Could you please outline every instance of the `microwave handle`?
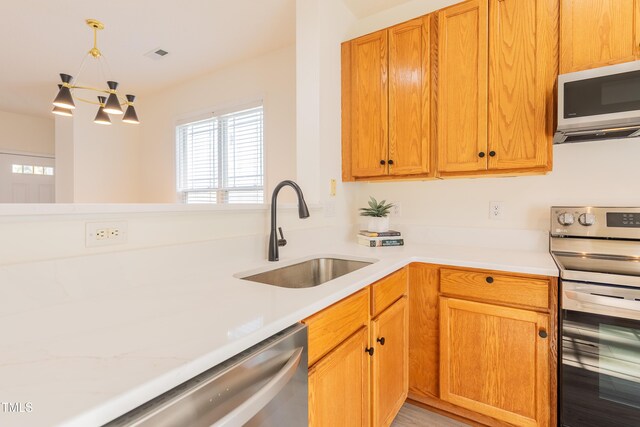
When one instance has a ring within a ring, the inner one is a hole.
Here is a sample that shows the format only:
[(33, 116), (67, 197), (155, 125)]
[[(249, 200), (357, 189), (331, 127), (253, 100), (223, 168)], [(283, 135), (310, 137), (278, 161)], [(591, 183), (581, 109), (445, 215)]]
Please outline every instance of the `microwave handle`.
[[(594, 312), (590, 307), (600, 308), (595, 314), (604, 314), (601, 310), (606, 309), (606, 315), (613, 317), (618, 317), (623, 318), (640, 320), (640, 302), (623, 299), (612, 298), (571, 290), (566, 290), (563, 292), (565, 301), (563, 308), (568, 310), (586, 312)], [(574, 301), (578, 304), (566, 304), (566, 299)], [(583, 304), (589, 304), (585, 308)]]

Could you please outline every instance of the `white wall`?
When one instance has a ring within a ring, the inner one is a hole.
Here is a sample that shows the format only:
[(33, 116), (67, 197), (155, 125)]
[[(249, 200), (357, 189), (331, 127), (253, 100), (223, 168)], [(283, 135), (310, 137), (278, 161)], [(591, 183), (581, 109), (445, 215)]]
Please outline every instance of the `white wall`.
[(457, 3), (459, 3), (464, 0), (413, 0), (390, 9), (360, 19), (351, 26), (346, 36), (346, 41), (396, 24), (401, 23)]
[(75, 185), (74, 181), (75, 175), (74, 128), (74, 120), (68, 117), (55, 116), (55, 148), (57, 156), (56, 160), (55, 181), (56, 203), (73, 203), (74, 199)]
[[(269, 211), (267, 207), (243, 209), (230, 209), (198, 206), (178, 207), (174, 206), (120, 205), (21, 205), (0, 205), (0, 265), (67, 257), (186, 243), (216, 239), (234, 238), (240, 236), (260, 235), (264, 237), (264, 253), (266, 259), (267, 253), (266, 243), (269, 231)], [(127, 242), (121, 245), (86, 248), (85, 243), (86, 224), (94, 222), (108, 223), (125, 221), (127, 225)], [(278, 225), (282, 227), (286, 237), (295, 230), (325, 226), (320, 207), (310, 206), (310, 218), (303, 220), (298, 218), (297, 206), (293, 204), (281, 204), (278, 213)], [(297, 250), (294, 244), (280, 249), (291, 256)], [(48, 212), (48, 215), (31, 215), (37, 212)]]
[(55, 135), (53, 114), (51, 118), (45, 118), (2, 111), (0, 111), (0, 151), (54, 155), (54, 139)]
[[(297, 67), (298, 71), (297, 134), (298, 155), (297, 160), (299, 182), (311, 200), (319, 202), (325, 209), (324, 213), (328, 225), (350, 223), (355, 197), (353, 186), (344, 185), (341, 181), (341, 42), (345, 40), (349, 29), (356, 19), (341, 0), (298, 0), (296, 5), (297, 17)], [(335, 197), (330, 196), (330, 179), (337, 180), (337, 193)]]
[[(439, 181), (356, 184), (359, 204), (364, 206), (369, 195), (401, 202), (401, 217), (391, 219), (397, 225), (421, 225), (451, 227), (476, 227), (545, 230), (549, 230), (549, 208), (554, 205), (594, 206), (640, 206), (640, 191), (635, 187), (640, 181), (640, 168), (637, 163), (640, 158), (640, 139), (616, 140), (554, 146), (554, 170), (546, 176), (537, 176), (443, 180)], [(504, 218), (500, 220), (489, 220), (489, 205), (491, 201), (504, 201)]]
[[(295, 54), (295, 47), (291, 46), (175, 86), (155, 96), (141, 97), (137, 107), (141, 121), (139, 147), (142, 172), (141, 200), (146, 202), (159, 201), (173, 202), (175, 198), (174, 156), (175, 152), (175, 120), (182, 117), (259, 98), (264, 99), (266, 160), (268, 195), (275, 183), (287, 178), (296, 179), (296, 67), (301, 65)], [(54, 215), (10, 215), (13, 207), (0, 207), (0, 232), (4, 244), (0, 244), (0, 264), (123, 250), (249, 235), (268, 236), (270, 215), (267, 207), (247, 209), (228, 207), (174, 206), (140, 207), (141, 213), (136, 213), (136, 207), (124, 208), (116, 206), (93, 207), (69, 205), (50, 208), (62, 212)], [(312, 196), (308, 198), (312, 216), (305, 220), (298, 219), (295, 204), (287, 206), (287, 202), (295, 202), (294, 192), (283, 188), (279, 202), (278, 225), (282, 227), (286, 235), (294, 230), (325, 226), (328, 221)], [(85, 248), (85, 227), (87, 222), (123, 221), (127, 221), (129, 235), (127, 244), (98, 248)], [(331, 71), (339, 79), (331, 91), (334, 102), (328, 106), (330, 113), (339, 120), (326, 130), (332, 134), (331, 149), (339, 151), (340, 137), (339, 47), (333, 50), (338, 56), (331, 59), (337, 67)], [(79, 138), (93, 135), (94, 129), (88, 128), (70, 130), (61, 125), (58, 130), (61, 137), (72, 132)], [(320, 152), (326, 152), (317, 146), (310, 161), (319, 167)], [(73, 160), (81, 144), (74, 144), (68, 151)], [(340, 165), (332, 164), (332, 173), (339, 177)], [(318, 186), (316, 182), (308, 186), (302, 185), (304, 192)], [(295, 247), (282, 249), (295, 254)], [(341, 217), (348, 221), (349, 214), (345, 212)], [(74, 168), (86, 166), (74, 162)]]
[[(295, 46), (286, 48), (224, 68), (190, 81), (174, 85), (154, 95), (140, 98), (138, 111), (142, 126), (141, 143), (143, 156), (141, 170), (142, 202), (163, 203), (172, 203), (176, 201), (175, 157), (175, 128), (177, 120), (212, 112), (216, 109), (223, 109), (262, 99), (264, 103), (265, 119), (264, 129), (266, 186), (265, 195), (270, 194), (273, 187), (282, 179), (296, 179), (296, 157), (295, 134), (296, 113), (295, 104), (296, 94), (295, 79), (296, 71)], [(293, 200), (288, 191), (283, 193), (283, 199)]]
[(112, 126), (98, 125), (93, 122), (98, 106), (78, 102), (73, 117), (56, 117), (56, 126), (60, 128), (56, 130), (56, 157), (60, 159), (57, 164), (59, 175), (56, 180), (56, 188), (57, 202), (64, 203), (134, 203), (140, 201), (140, 167), (141, 159), (140, 130), (139, 126), (123, 123), (119, 116), (111, 116)]

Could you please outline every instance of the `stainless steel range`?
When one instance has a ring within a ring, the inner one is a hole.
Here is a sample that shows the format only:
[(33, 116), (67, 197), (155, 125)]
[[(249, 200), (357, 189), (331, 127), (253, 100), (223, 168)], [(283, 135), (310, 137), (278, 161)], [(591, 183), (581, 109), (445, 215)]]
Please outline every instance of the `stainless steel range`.
[(560, 373), (560, 417), (562, 426), (575, 427), (636, 427), (640, 425), (640, 208), (552, 207), (551, 212), (551, 252), (561, 271), (560, 331), (562, 339)]

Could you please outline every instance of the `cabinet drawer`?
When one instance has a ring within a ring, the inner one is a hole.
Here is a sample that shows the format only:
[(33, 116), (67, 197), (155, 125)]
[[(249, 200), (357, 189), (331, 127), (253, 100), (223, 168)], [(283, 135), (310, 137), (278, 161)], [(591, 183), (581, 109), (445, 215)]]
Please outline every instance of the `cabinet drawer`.
[(366, 288), (309, 317), (303, 321), (308, 327), (308, 365), (311, 366), (322, 357), (354, 333), (361, 327), (368, 325), (369, 317), (369, 288)]
[(407, 294), (407, 269), (404, 268), (382, 279), (371, 285), (372, 293), (372, 316), (376, 316), (390, 306), (402, 296)]
[(475, 298), (483, 300), (541, 308), (548, 308), (549, 297), (548, 290), (549, 283), (545, 280), (490, 273), (488, 272), (441, 269), (441, 293), (466, 298)]

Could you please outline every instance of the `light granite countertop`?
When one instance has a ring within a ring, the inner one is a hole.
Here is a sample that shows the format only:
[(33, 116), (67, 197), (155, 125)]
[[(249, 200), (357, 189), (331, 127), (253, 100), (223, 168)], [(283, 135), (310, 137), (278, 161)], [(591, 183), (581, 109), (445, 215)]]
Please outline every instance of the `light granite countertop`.
[[(23, 426), (83, 426), (100, 425), (109, 421), (293, 324), (412, 262), (420, 262), (553, 276), (559, 275), (557, 268), (547, 250), (494, 249), (470, 245), (426, 244), (410, 243), (403, 247), (385, 248), (368, 248), (355, 244), (353, 238), (338, 242), (324, 229), (290, 233), (289, 244), (281, 250), (281, 262), (269, 263), (265, 258), (265, 238), (248, 237), (96, 255), (0, 267), (0, 323), (2, 327), (0, 350), (0, 402), (21, 403), (24, 412), (9, 413), (0, 407), (0, 425)], [(316, 287), (304, 289), (287, 289), (237, 279), (239, 273), (257, 272), (290, 264), (317, 256), (334, 256), (373, 261), (371, 265)]]

